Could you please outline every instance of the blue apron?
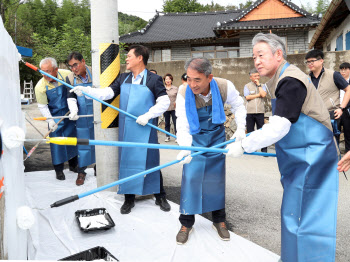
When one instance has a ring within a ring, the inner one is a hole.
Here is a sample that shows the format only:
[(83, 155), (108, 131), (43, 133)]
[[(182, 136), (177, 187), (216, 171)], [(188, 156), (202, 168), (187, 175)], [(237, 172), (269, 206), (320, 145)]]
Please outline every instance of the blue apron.
[(335, 261), (335, 255), (338, 190), (337, 152), (333, 137), (333, 133), (327, 127), (305, 114), (301, 113), (297, 122), (292, 125), (287, 135), (282, 139), (276, 143), (276, 151), (278, 164), (281, 175), (281, 182), (284, 189), (281, 211), (281, 232), (282, 236), (281, 259), (284, 262), (307, 261)]
[[(190, 163), (183, 166), (183, 171), (181, 188), (180, 213), (188, 215), (193, 214), (200, 214), (225, 208), (225, 155), (221, 153), (204, 153), (204, 154), (196, 156)], [(212, 106), (208, 106), (197, 109), (201, 130), (199, 133), (192, 135), (193, 140), (192, 145), (202, 147), (211, 147), (224, 142), (225, 140), (225, 129), (223, 124), (212, 124)]]
[[(94, 130), (93, 117), (86, 117), (82, 118), (79, 118), (76, 122), (77, 138), (82, 139), (94, 139)], [(78, 167), (85, 167), (94, 163), (95, 163), (95, 146), (83, 145), (77, 145), (78, 153)], [(88, 99), (84, 96), (77, 96), (78, 111), (78, 115), (86, 115), (93, 114), (93, 99)], [(84, 86), (92, 86), (92, 83), (84, 83), (76, 84), (76, 79), (74, 76), (74, 87), (79, 85)], [(91, 74), (87, 66), (86, 68), (87, 72), (91, 80), (92, 78)]]
[[(119, 147), (119, 180), (144, 171), (154, 167), (159, 166), (159, 149), (136, 148)], [(135, 116), (139, 116), (147, 112), (155, 103), (155, 99), (153, 94), (146, 85), (147, 71), (145, 71), (142, 84), (137, 84), (125, 83), (131, 74), (127, 77), (121, 86), (120, 103), (120, 108), (125, 111)], [(156, 130), (147, 125), (143, 126), (136, 123), (135, 119), (128, 117), (123, 114), (119, 114), (119, 141), (146, 143), (152, 143), (157, 144), (158, 142), (157, 134)], [(141, 195), (156, 194), (160, 192), (160, 171), (156, 171), (147, 175), (119, 185), (118, 194), (136, 194)], [(157, 125), (157, 118), (151, 120), (152, 125)]]
[[(48, 101), (48, 106), (52, 116), (63, 116), (69, 111), (67, 101), (67, 89), (64, 85), (60, 85), (50, 90), (49, 90), (47, 85), (46, 87), (46, 93)], [(50, 143), (51, 154), (52, 160), (53, 165), (57, 165), (65, 162), (76, 156), (77, 156), (77, 150), (75, 146), (66, 146), (54, 144)], [(76, 137), (76, 132), (75, 123), (66, 118), (59, 125), (55, 132), (50, 132), (50, 137)], [(56, 123), (60, 120), (58, 119), (54, 119)], [(61, 77), (63, 81), (64, 80), (60, 73), (58, 73)]]

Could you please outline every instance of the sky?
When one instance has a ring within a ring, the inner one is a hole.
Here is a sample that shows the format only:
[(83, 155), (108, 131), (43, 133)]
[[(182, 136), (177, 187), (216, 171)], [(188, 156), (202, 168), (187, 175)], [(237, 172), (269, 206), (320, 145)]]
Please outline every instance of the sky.
[[(163, 0), (153, 0), (149, 1), (145, 0), (118, 0), (118, 11), (131, 15), (139, 16), (140, 17), (147, 21), (152, 18), (156, 14), (155, 10), (162, 11)], [(247, 0), (213, 0), (213, 2), (219, 4), (223, 6), (232, 5), (239, 5), (239, 3), (245, 3)], [(313, 8), (316, 1), (312, 0), (292, 0), (292, 2), (300, 7), (302, 2), (306, 6), (308, 2), (312, 3)], [(198, 2), (204, 5), (211, 4), (212, 0), (198, 0)]]

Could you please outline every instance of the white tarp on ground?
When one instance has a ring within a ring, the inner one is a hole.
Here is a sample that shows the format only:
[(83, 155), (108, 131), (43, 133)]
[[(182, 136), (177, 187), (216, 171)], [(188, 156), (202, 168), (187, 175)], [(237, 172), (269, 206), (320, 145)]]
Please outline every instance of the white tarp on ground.
[[(27, 251), (27, 232), (18, 228), (16, 222), (16, 212), (18, 207), (24, 205), (25, 201), (24, 196), (24, 182), (23, 148), (19, 147), (10, 150), (5, 147), (0, 162), (0, 179), (4, 178), (4, 191), (3, 196), (5, 200), (4, 225), (4, 232), (1, 232), (0, 226), (0, 235), (4, 235), (4, 243), (0, 243), (0, 245), (4, 244), (4, 256), (10, 259), (26, 259)], [(20, 87), (19, 71), (18, 52), (16, 47), (11, 38), (8, 34), (3, 25), (1, 17), (0, 18), (0, 122), (2, 122), (0, 129), (2, 134), (7, 129), (13, 126), (18, 126), (24, 129), (24, 118), (21, 110)]]
[[(171, 212), (162, 212), (152, 199), (138, 200), (131, 213), (127, 215), (120, 215), (120, 208), (123, 202), (123, 197), (112, 192), (103, 191), (57, 208), (49, 208), (45, 210), (33, 210), (36, 220), (35, 224), (30, 230), (28, 249), (29, 254), (28, 259), (33, 260), (57, 260), (97, 246), (102, 246), (121, 261), (158, 261), (162, 262), (173, 261), (226, 261), (253, 262), (278, 261), (279, 256), (231, 232), (231, 241), (224, 241), (220, 240), (211, 225), (210, 221), (200, 216), (196, 216), (196, 222), (188, 243), (184, 245), (176, 245), (175, 237), (180, 227), (178, 219), (179, 213), (179, 205), (171, 203)], [(93, 174), (93, 169), (87, 169), (87, 177), (84, 185), (79, 187), (75, 185), (76, 174), (65, 169), (66, 180), (62, 181), (56, 180), (54, 171), (46, 171), (25, 173), (26, 194), (29, 207), (42, 208), (48, 207), (53, 203), (64, 198), (84, 192), (96, 187), (96, 180)], [(99, 208), (106, 208), (116, 225), (114, 228), (104, 231), (98, 231), (85, 233), (80, 230), (74, 215), (76, 210)]]

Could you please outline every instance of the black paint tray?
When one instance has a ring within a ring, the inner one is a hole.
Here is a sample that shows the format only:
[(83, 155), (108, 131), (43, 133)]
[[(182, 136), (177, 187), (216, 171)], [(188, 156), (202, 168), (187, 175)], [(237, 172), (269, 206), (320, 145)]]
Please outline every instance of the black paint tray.
[(61, 259), (58, 261), (87, 261), (98, 260), (102, 259), (106, 261), (119, 261), (118, 259), (113, 256), (110, 252), (103, 247), (98, 246), (93, 248), (92, 248), (73, 255)]
[[(111, 228), (115, 226), (115, 224), (108, 212), (107, 212), (105, 208), (97, 208), (95, 209), (79, 210), (75, 212), (75, 216), (78, 224), (81, 230), (85, 232), (101, 230), (106, 230)], [(84, 224), (83, 222), (84, 219)]]

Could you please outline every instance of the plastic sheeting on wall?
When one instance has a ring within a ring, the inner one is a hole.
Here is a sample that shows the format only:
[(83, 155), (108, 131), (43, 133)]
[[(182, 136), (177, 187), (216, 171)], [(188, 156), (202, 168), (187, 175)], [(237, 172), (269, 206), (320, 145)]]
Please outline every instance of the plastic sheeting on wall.
[[(22, 147), (15, 148), (10, 150), (4, 147), (2, 156), (0, 160), (0, 179), (4, 178), (3, 194), (2, 197), (5, 201), (4, 213), (0, 216), (5, 220), (0, 222), (4, 224), (4, 230), (0, 233), (3, 237), (4, 257), (13, 260), (22, 260), (27, 259), (27, 232), (17, 227), (16, 218), (16, 211), (19, 206), (25, 205), (24, 186), (24, 175), (23, 154)], [(0, 122), (3, 121), (0, 130), (1, 133), (8, 128), (12, 126), (18, 126), (24, 129), (24, 117), (21, 108), (20, 89), (19, 66), (19, 58), (17, 49), (11, 38), (5, 29), (1, 17), (0, 18), (0, 86)]]

